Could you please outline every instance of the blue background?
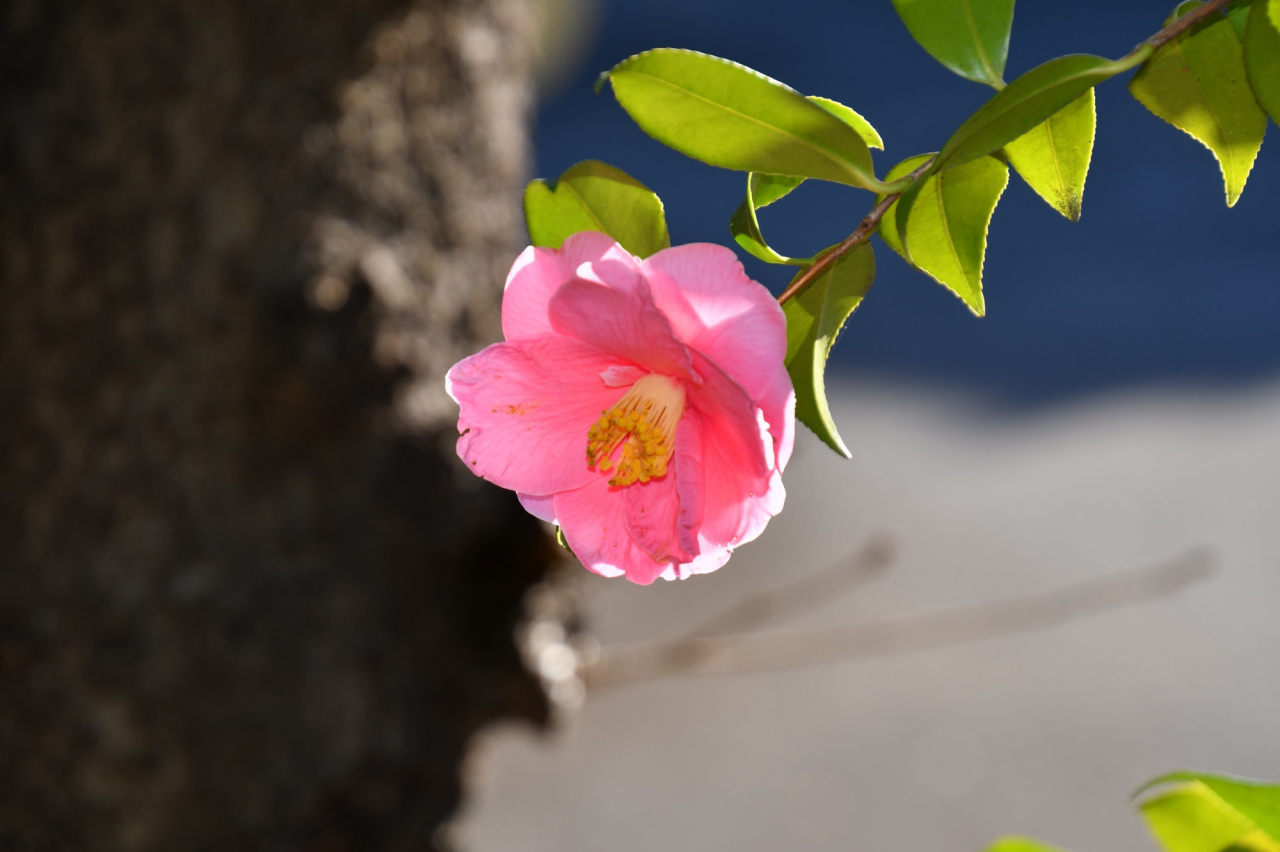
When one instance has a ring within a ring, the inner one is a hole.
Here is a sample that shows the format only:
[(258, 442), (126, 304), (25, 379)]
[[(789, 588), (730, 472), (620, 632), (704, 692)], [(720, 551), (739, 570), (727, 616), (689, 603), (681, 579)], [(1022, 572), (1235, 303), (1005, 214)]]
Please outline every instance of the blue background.
[[(992, 222), (984, 278), (988, 317), (976, 319), (959, 300), (876, 241), (879, 278), (832, 353), (832, 367), (859, 376), (978, 391), (999, 407), (1030, 408), (1143, 385), (1235, 385), (1273, 378), (1280, 365), (1280, 140), (1273, 124), (1240, 202), (1227, 210), (1218, 165), (1203, 146), (1150, 114), (1129, 95), (1124, 77), (1099, 86), (1097, 139), (1079, 224), (1062, 219), (1014, 175)], [(549, 179), (583, 159), (601, 159), (620, 167), (653, 188), (664, 200), (673, 243), (704, 241), (733, 245), (725, 223), (742, 198), (743, 175), (697, 163), (645, 136), (606, 90), (593, 95), (594, 76), (627, 56), (659, 45), (694, 49), (739, 61), (806, 93), (834, 98), (858, 110), (879, 129), (888, 150), (874, 153), (879, 174), (912, 154), (936, 150), (959, 123), (990, 96), (991, 90), (953, 75), (915, 44), (887, 0), (793, 0), (783, 3), (695, 0), (604, 0), (585, 56), (572, 79), (544, 100), (537, 118), (535, 173)], [(1117, 58), (1160, 27), (1172, 3), (1090, 0), (1069, 4), (1022, 0), (1016, 10), (1006, 80), (1060, 53), (1083, 52)], [(767, 239), (785, 254), (808, 255), (848, 235), (874, 201), (867, 192), (813, 181), (760, 214)], [(787, 268), (769, 266), (741, 253), (748, 272), (777, 293), (790, 277)]]

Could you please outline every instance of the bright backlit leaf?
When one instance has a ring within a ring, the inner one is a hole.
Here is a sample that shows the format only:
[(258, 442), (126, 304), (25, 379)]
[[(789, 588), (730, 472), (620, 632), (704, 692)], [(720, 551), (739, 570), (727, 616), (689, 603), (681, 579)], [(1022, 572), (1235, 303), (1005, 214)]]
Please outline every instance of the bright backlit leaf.
[(801, 292), (783, 305), (787, 323), (787, 348), (786, 365), (796, 392), (796, 417), (834, 450), (849, 459), (851, 454), (838, 433), (825, 394), (824, 372), (830, 350), (845, 323), (870, 288), (875, 276), (874, 253), (869, 243), (863, 243), (840, 257)]
[[(796, 259), (781, 255), (768, 246), (761, 232), (756, 211), (787, 195), (804, 181), (803, 177), (792, 175), (761, 174), (753, 172), (748, 175), (748, 189), (746, 197), (730, 219), (730, 231), (739, 245), (758, 258), (770, 263), (805, 265), (811, 262), (810, 258)], [(869, 147), (883, 150), (883, 141), (873, 126), (856, 111), (831, 99), (808, 96), (808, 100), (820, 106), (855, 130)]]
[(1221, 852), (1228, 849), (1248, 850), (1252, 852), (1280, 852), (1280, 785), (1270, 784), (1229, 777), (1185, 772), (1178, 772), (1155, 779), (1139, 791), (1139, 795), (1154, 790), (1139, 802), (1138, 806), (1154, 836), (1168, 852)]
[(884, 150), (884, 143), (878, 132), (862, 115), (851, 108), (831, 99), (815, 96), (807, 96), (808, 100), (820, 106), (843, 121), (857, 132), (869, 148)]
[(989, 845), (986, 852), (1064, 852), (1061, 848), (1029, 837), (1009, 835), (998, 838)]
[[(899, 199), (882, 220), (879, 232), (884, 241), (911, 263), (954, 292), (979, 317), (985, 313), (982, 278), (988, 229), (992, 214), (1008, 182), (1008, 168), (995, 157), (986, 157), (924, 176), (911, 186), (917, 192), (909, 212), (906, 247), (903, 243), (894, 207), (906, 200), (906, 196)], [(921, 155), (900, 163), (888, 174), (890, 180), (905, 176), (923, 163), (929, 155)]]
[(840, 118), (786, 86), (742, 65), (694, 51), (662, 48), (631, 56), (601, 76), (612, 84), (616, 99), (645, 132), (679, 151), (711, 165), (745, 171), (816, 178), (880, 191), (884, 185), (875, 179), (869, 149), (861, 134)]
[(1004, 150), (1009, 162), (1030, 187), (1049, 204), (1072, 221), (1078, 221), (1081, 213), (1082, 197), (1095, 137), (1096, 115), (1094, 90), (1090, 89), (1083, 95), (1022, 136), (1005, 145)]
[[(1280, 0), (1267, 0), (1268, 15), (1276, 28), (1280, 30)], [(1255, 0), (1261, 4), (1262, 0)]]
[(1223, 174), (1228, 206), (1233, 206), (1242, 192), (1264, 136), (1267, 121), (1249, 86), (1242, 47), (1231, 23), (1225, 16), (1212, 17), (1160, 48), (1140, 69), (1130, 82), (1129, 88), (1134, 97), (1157, 116), (1182, 130), (1209, 148), (1217, 159)]
[(750, 176), (755, 208), (760, 209), (784, 197), (797, 187), (804, 182), (804, 178), (796, 176), (780, 175), (766, 175), (751, 173)]
[(524, 205), (527, 227), (533, 245), (559, 249), (567, 236), (584, 230), (604, 232), (633, 254), (644, 258), (670, 245), (662, 203), (656, 194), (621, 170), (598, 161), (585, 161), (566, 170), (552, 187), (542, 180), (532, 181), (525, 190)]
[[(761, 232), (756, 211), (784, 197), (806, 180), (800, 176), (760, 174), (752, 172), (748, 176), (748, 186), (746, 196), (731, 218), (729, 225), (731, 233), (740, 246), (761, 260), (777, 264), (807, 265), (812, 262), (812, 258), (792, 258), (779, 254), (766, 243)], [(883, 150), (883, 141), (873, 126), (856, 111), (831, 99), (809, 96), (807, 100), (819, 105), (855, 130), (869, 147)]]
[[(1273, 24), (1267, 12), (1268, 2), (1257, 0), (1251, 9), (1243, 41), (1246, 67), (1249, 81), (1257, 101), (1276, 123), (1280, 124), (1280, 30)], [(1280, 0), (1275, 0), (1270, 5), (1280, 8)]]
[(1017, 78), (980, 108), (956, 130), (938, 155), (940, 167), (961, 164), (993, 152), (1025, 134), (1057, 112), (1085, 94), (1089, 89), (1125, 69), (1125, 65), (1092, 55), (1077, 54), (1059, 57), (1034, 68)]
[(1002, 86), (1013, 16), (1014, 0), (893, 0), (895, 8), (917, 42), (936, 59), (953, 72), (972, 80), (997, 87)]
[[(752, 173), (747, 176), (747, 189), (745, 198), (730, 219), (729, 227), (731, 234), (739, 245), (756, 257), (768, 263), (808, 266), (813, 261), (808, 258), (792, 258), (779, 254), (766, 243), (759, 226), (756, 210), (781, 197), (795, 187), (803, 179), (781, 176), (759, 175)], [(757, 191), (763, 183), (766, 189), (765, 199), (762, 203), (757, 198)]]

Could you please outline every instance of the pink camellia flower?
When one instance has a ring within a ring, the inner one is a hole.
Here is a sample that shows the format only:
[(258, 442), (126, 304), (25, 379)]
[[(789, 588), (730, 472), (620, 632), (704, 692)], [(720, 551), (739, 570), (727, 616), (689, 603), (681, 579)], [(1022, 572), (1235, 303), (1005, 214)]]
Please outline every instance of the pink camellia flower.
[(624, 575), (639, 584), (713, 571), (725, 563), (735, 547), (756, 537), (784, 503), (782, 475), (794, 442), (794, 392), (783, 362), (786, 348), (784, 314), (764, 287), (748, 278), (731, 250), (711, 244), (689, 244), (637, 259), (604, 234), (585, 232), (571, 236), (560, 250), (529, 247), (517, 258), (507, 279), (501, 311), (505, 340), (455, 364), (447, 376), (448, 391), (460, 406), (458, 453), (477, 475), (516, 492), (528, 512), (560, 526), (572, 551), (589, 569), (606, 576)]

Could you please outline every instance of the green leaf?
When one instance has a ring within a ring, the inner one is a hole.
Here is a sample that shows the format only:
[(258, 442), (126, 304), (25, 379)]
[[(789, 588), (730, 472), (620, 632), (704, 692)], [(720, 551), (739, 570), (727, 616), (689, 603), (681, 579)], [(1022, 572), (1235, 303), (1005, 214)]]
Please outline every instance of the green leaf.
[(1061, 848), (1029, 837), (1009, 835), (998, 838), (989, 845), (986, 852), (1064, 852)]
[(615, 239), (629, 252), (639, 257), (646, 257), (670, 245), (662, 203), (656, 194), (621, 170), (595, 160), (580, 163), (565, 171), (551, 188), (542, 180), (531, 181), (524, 194), (524, 207), (528, 231), (533, 245), (560, 248), (567, 236), (580, 231), (600, 231)]
[(1223, 776), (1184, 772), (1176, 772), (1153, 780), (1139, 790), (1135, 797), (1160, 786), (1165, 789), (1139, 802), (1139, 807), (1156, 839), (1170, 852), (1220, 852), (1227, 849), (1243, 849), (1255, 852), (1280, 852), (1280, 785)]
[(1008, 143), (1004, 150), (1009, 162), (1030, 187), (1048, 203), (1071, 221), (1078, 221), (1081, 213), (1082, 197), (1095, 137), (1096, 115), (1094, 90), (1090, 89), (1083, 95), (1022, 136)]
[[(1246, 26), (1253, 0), (1230, 0), (1225, 10), (1235, 29), (1238, 37), (1243, 40)], [(1261, 5), (1265, 6), (1265, 0)]]
[[(993, 157), (985, 157), (956, 167), (923, 176), (914, 183), (908, 192), (915, 192), (914, 203), (909, 209), (907, 245), (903, 245), (902, 232), (894, 207), (910, 200), (905, 192), (882, 219), (879, 232), (884, 241), (911, 263), (951, 290), (979, 317), (985, 314), (985, 305), (982, 290), (982, 273), (988, 229), (993, 212), (1008, 182), (1008, 170), (1004, 163)], [(900, 163), (888, 174), (891, 180), (904, 176), (924, 162), (928, 155), (921, 155)]]
[(1273, 23), (1268, 14), (1268, 5), (1280, 9), (1280, 0), (1274, 0), (1269, 4), (1261, 0), (1257, 0), (1250, 13), (1243, 41), (1246, 67), (1249, 81), (1256, 99), (1276, 123), (1280, 124), (1280, 30)]
[(558, 524), (555, 528), (555, 534), (556, 542), (572, 556), (576, 558), (576, 554), (574, 554), (565, 536), (561, 527)]
[(870, 288), (875, 276), (874, 252), (868, 243), (862, 243), (840, 257), (783, 307), (787, 323), (787, 348), (786, 365), (796, 392), (796, 417), (834, 450), (848, 459), (851, 454), (838, 433), (825, 394), (824, 372), (830, 350), (845, 323)]
[[(793, 175), (771, 175), (752, 172), (748, 177), (748, 195), (730, 219), (730, 231), (739, 245), (758, 258), (769, 263), (807, 265), (812, 262), (811, 258), (799, 259), (782, 256), (769, 247), (764, 241), (755, 212), (788, 194), (803, 182), (805, 178)], [(820, 106), (844, 122), (857, 132), (869, 147), (883, 150), (883, 141), (873, 126), (856, 111), (831, 99), (808, 96), (808, 100)]]
[(1280, 30), (1280, 0), (1267, 0), (1267, 4), (1268, 14), (1273, 26)]
[(857, 132), (869, 148), (884, 150), (884, 143), (877, 130), (860, 114), (851, 108), (831, 99), (815, 96), (806, 96), (808, 100), (820, 106), (843, 121)]
[(1095, 85), (1126, 69), (1125, 64), (1086, 54), (1076, 54), (1056, 58), (1026, 72), (992, 97), (956, 130), (939, 153), (939, 166), (958, 165), (993, 152), (1025, 134), (1057, 112), (1082, 96)]
[(884, 185), (875, 178), (869, 150), (861, 135), (835, 115), (786, 86), (744, 66), (723, 59), (691, 51), (663, 48), (631, 56), (601, 76), (611, 82), (617, 100), (646, 133), (679, 151), (711, 165), (738, 170), (816, 178), (880, 191)]
[(1228, 18), (1218, 16), (1210, 18), (1162, 47), (1144, 64), (1130, 81), (1129, 89), (1133, 96), (1154, 114), (1187, 133), (1210, 149), (1218, 161), (1223, 174), (1228, 207), (1234, 206), (1244, 187), (1265, 133), (1266, 119), (1249, 86), (1242, 47)]
[[(730, 219), (729, 226), (730, 232), (739, 245), (754, 256), (768, 263), (808, 266), (814, 261), (810, 258), (792, 258), (779, 254), (766, 243), (759, 227), (756, 210), (784, 195), (800, 183), (803, 179), (784, 176), (759, 175), (752, 173), (747, 176), (747, 189), (745, 198)], [(767, 200), (762, 203), (756, 199), (756, 190), (763, 183), (768, 189)]]
[(760, 209), (784, 197), (805, 181), (803, 177), (784, 175), (766, 175), (751, 173), (750, 178), (753, 192), (755, 208)]
[(893, 0), (897, 11), (916, 41), (936, 59), (953, 72), (972, 80), (997, 87), (1002, 87), (1013, 15), (1014, 0)]
[(1190, 12), (1198, 8), (1203, 4), (1203, 0), (1181, 0), (1164, 22), (1165, 27), (1169, 25)]

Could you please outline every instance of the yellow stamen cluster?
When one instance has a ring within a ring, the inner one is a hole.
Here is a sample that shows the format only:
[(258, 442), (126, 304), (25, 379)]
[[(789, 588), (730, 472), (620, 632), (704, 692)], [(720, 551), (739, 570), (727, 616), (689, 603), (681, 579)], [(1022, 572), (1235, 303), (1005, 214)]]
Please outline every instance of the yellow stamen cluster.
[(589, 467), (604, 473), (613, 473), (608, 483), (612, 486), (625, 486), (663, 476), (674, 449), (675, 429), (686, 407), (683, 384), (664, 376), (651, 374), (639, 379), (624, 396), (589, 428), (586, 453)]

